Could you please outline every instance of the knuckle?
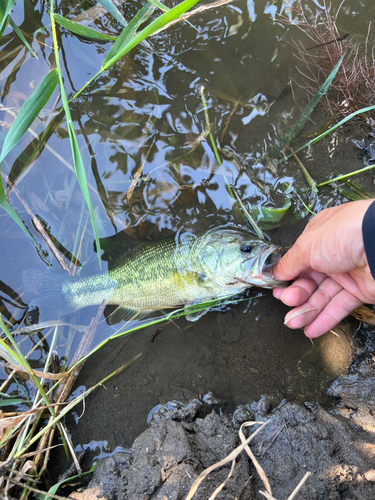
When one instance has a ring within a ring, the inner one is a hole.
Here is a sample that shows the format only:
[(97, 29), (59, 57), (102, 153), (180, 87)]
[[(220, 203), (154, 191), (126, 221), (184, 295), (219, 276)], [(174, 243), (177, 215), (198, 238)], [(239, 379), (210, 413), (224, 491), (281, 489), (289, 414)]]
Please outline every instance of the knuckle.
[(349, 305), (346, 301), (346, 300), (342, 298), (338, 298), (337, 301), (337, 305), (339, 306), (340, 310), (342, 310), (346, 311), (347, 315), (348, 315), (352, 312), (353, 308), (349, 306)]

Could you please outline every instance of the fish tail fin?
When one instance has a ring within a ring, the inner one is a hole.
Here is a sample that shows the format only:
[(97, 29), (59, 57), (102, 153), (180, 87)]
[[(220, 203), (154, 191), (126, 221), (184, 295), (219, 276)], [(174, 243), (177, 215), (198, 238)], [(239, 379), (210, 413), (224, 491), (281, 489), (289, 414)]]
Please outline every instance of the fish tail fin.
[(59, 274), (52, 271), (38, 268), (29, 267), (23, 270), (22, 278), (26, 301), (38, 307), (40, 316), (40, 321), (45, 321), (58, 319), (75, 311), (77, 308), (72, 307), (67, 298), (63, 293), (63, 284), (73, 279), (69, 277), (63, 277)]

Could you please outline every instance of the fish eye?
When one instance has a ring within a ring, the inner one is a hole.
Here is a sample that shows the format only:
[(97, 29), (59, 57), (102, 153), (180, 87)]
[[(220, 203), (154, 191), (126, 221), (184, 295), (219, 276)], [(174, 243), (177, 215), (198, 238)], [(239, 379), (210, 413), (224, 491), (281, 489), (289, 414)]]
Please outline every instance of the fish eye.
[(243, 243), (240, 248), (241, 252), (248, 253), (250, 253), (252, 250), (252, 246), (248, 243)]

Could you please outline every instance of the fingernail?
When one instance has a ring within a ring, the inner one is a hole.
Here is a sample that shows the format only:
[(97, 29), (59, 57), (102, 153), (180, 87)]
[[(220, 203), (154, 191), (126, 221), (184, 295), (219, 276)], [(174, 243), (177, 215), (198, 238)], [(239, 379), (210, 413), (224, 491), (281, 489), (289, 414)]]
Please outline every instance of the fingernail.
[(289, 327), (288, 323), (293, 319), (298, 316), (306, 313), (309, 312), (316, 310), (316, 308), (314, 307), (307, 307), (299, 309), (298, 310), (291, 314), (289, 318), (284, 321), (284, 326), (285, 324), (288, 328)]

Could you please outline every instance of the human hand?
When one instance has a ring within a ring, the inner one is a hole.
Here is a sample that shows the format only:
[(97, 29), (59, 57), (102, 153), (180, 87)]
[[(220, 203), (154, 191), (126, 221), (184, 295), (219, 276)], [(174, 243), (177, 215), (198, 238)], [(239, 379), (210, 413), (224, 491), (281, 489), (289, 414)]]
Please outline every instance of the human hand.
[(363, 303), (375, 304), (375, 281), (371, 274), (366, 257), (362, 234), (362, 220), (368, 208), (374, 200), (362, 200), (323, 210), (308, 223), (304, 231), (293, 246), (275, 265), (272, 272), (275, 278), (287, 281), (296, 280), (286, 288), (274, 288), (273, 295), (287, 305), (294, 307), (285, 317), (285, 324), (292, 329), (303, 328), (307, 337), (313, 338), (323, 335)]

